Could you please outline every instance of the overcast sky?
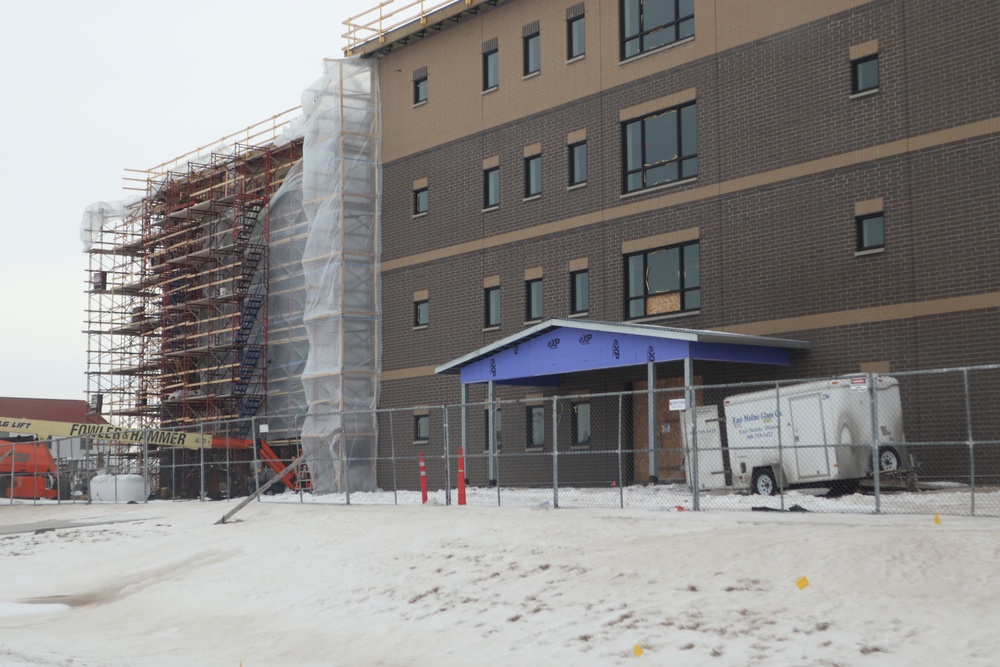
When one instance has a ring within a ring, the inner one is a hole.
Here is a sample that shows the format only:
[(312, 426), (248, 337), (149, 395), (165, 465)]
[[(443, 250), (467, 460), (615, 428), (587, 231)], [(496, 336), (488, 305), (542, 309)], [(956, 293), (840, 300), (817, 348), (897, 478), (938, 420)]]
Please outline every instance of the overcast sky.
[(323, 57), (342, 57), (344, 19), (375, 7), (379, 0), (172, 0), (163, 3), (117, 0), (31, 0), (0, 0), (0, 127), (5, 134), (0, 191), (2, 198), (3, 259), (0, 286), (4, 315), (0, 324), (0, 396), (83, 399), (86, 391), (85, 282), (87, 262), (78, 234), (82, 212), (93, 201), (125, 199), (124, 169), (147, 169), (299, 104), (301, 92), (321, 75)]

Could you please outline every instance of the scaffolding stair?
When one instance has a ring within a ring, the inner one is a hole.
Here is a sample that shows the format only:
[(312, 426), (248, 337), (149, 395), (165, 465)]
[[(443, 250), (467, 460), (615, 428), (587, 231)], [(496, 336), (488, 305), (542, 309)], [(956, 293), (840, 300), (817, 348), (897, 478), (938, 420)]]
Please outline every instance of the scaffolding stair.
[(254, 324), (265, 299), (263, 295), (252, 295), (247, 297), (244, 301), (241, 317), (240, 326), (234, 341), (237, 347), (245, 346), (248, 342), (253, 329)]
[(255, 275), (256, 270), (265, 254), (266, 246), (254, 244), (247, 246), (243, 256), (242, 271), (240, 275), (236, 280), (234, 286), (234, 290), (236, 294), (245, 294), (249, 288)]
[(259, 214), (263, 207), (261, 203), (253, 203), (247, 207), (243, 213), (240, 228), (236, 238), (236, 243), (237, 247), (244, 247), (250, 244), (256, 225)]
[(256, 415), (257, 412), (264, 400), (264, 394), (253, 394), (246, 397), (241, 408), (241, 437), (246, 437), (252, 430), (253, 424), (250, 418)]
[(245, 395), (257, 366), (259, 360), (263, 351), (263, 346), (250, 346), (242, 349), (241, 361), (236, 380), (233, 384), (232, 393), (240, 396)]

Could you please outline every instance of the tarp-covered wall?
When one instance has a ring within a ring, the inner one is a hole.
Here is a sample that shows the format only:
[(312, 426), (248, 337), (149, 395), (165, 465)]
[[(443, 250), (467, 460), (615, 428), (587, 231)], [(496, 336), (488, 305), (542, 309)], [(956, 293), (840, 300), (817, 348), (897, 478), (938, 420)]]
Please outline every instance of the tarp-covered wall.
[(290, 434), (299, 428), (315, 493), (362, 491), (374, 490), (377, 443), (375, 414), (380, 366), (379, 229), (379, 133), (377, 67), (369, 60), (326, 60), (322, 77), (303, 93), (304, 138), (302, 161), (293, 168), (271, 203), (269, 321), (269, 413), (276, 415), (307, 415), (300, 425), (272, 419), (270, 427)]

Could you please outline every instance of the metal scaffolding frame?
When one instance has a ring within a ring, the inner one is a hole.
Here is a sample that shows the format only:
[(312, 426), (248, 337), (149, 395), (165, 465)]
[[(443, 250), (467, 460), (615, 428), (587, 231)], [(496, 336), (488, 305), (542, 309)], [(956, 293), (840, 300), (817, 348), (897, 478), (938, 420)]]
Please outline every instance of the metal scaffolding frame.
[[(132, 427), (180, 427), (254, 416), (267, 408), (267, 352), (269, 201), (302, 154), (301, 139), (277, 144), (277, 132), (291, 120), (295, 108), (222, 140), (238, 139), (228, 150), (203, 153), (204, 147), (127, 179), (144, 183), (144, 196), (120, 209), (102, 211), (99, 224), (93, 225), (89, 256), (87, 325), (88, 347), (88, 394), (92, 412), (103, 414), (117, 424)], [(269, 139), (263, 146), (249, 142)]]

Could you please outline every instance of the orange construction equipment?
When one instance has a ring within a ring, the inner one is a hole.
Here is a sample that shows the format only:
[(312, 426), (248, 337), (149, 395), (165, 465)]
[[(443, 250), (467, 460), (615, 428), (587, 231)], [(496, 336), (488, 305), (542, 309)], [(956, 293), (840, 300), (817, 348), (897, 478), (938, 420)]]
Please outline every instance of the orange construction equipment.
[(0, 496), (7, 498), (30, 499), (56, 499), (58, 494), (57, 482), (58, 472), (57, 466), (47, 445), (43, 443), (16, 443), (0, 440)]
[[(261, 460), (269, 466), (276, 474), (280, 474), (287, 465), (280, 460), (278, 456), (268, 444), (261, 438), (258, 452)], [(294, 492), (300, 490), (297, 488), (298, 474), (293, 470), (285, 474), (281, 480), (287, 488)]]

